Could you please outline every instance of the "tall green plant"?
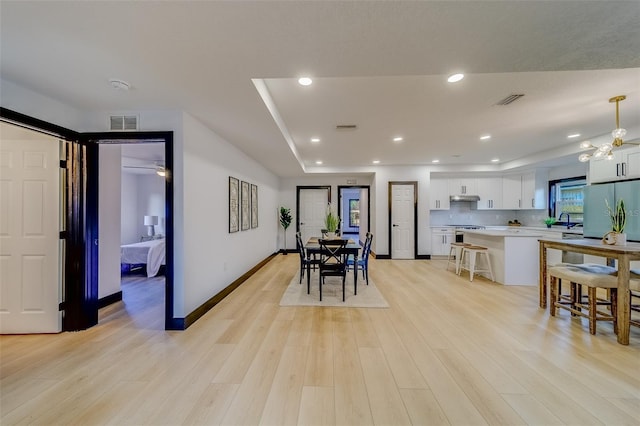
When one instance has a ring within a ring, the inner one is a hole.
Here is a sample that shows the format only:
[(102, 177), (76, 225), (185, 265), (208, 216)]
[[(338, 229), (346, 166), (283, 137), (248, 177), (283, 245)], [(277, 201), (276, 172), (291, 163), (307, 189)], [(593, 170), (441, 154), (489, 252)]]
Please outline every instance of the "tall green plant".
[(607, 199), (605, 199), (605, 202), (607, 209), (608, 214), (611, 220), (613, 232), (622, 233), (626, 224), (626, 211), (624, 203), (624, 200), (620, 199), (613, 210), (609, 204)]
[(290, 208), (288, 208), (281, 206), (279, 212), (279, 219), (280, 223), (284, 230), (284, 254), (287, 254), (286, 247), (286, 231), (287, 229), (290, 225), (292, 221), (292, 217), (290, 212)]

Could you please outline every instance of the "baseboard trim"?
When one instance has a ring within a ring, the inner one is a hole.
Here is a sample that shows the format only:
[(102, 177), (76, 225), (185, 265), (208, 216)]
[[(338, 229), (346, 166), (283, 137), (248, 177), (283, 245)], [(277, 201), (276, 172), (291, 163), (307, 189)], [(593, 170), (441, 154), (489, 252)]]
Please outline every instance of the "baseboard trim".
[(184, 330), (186, 329), (221, 301), (244, 282), (254, 274), (267, 263), (275, 257), (278, 253), (273, 253), (240, 277), (234, 281), (221, 291), (212, 297), (189, 314), (184, 319), (174, 318), (175, 324), (170, 324), (176, 326), (176, 327), (180, 325), (180, 319), (182, 322), (182, 328), (170, 328), (169, 324), (165, 325), (167, 329), (176, 330)]
[(422, 254), (424, 255), (418, 255), (417, 254), (416, 259), (421, 260), (429, 260), (431, 259), (431, 255), (426, 255)]
[(122, 300), (122, 290), (117, 292), (99, 299), (98, 302), (98, 307), (99, 309), (120, 301)]
[(388, 255), (376, 254), (375, 257), (377, 259), (391, 259), (391, 256), (387, 254)]

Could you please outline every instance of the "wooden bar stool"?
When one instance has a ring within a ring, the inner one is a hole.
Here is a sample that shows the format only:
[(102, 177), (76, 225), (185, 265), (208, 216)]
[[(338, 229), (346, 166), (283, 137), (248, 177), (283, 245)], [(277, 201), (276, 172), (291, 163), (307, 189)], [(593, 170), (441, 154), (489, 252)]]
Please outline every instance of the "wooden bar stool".
[[(617, 280), (615, 268), (594, 264), (564, 264), (555, 266), (549, 268), (551, 302), (549, 306), (551, 316), (556, 316), (558, 308), (567, 310), (576, 316), (586, 317), (589, 321), (589, 330), (591, 334), (596, 334), (596, 321), (612, 321), (617, 334)], [(566, 280), (577, 286), (577, 290), (572, 288), (572, 300), (567, 300), (560, 295), (560, 286), (561, 280)], [(607, 289), (610, 295), (610, 300), (597, 298), (597, 288)], [(583, 300), (581, 294), (581, 286), (587, 286), (587, 304)], [(610, 305), (610, 313), (598, 309), (598, 305)]]
[[(459, 267), (458, 274), (459, 276), (462, 270), (467, 270), (470, 274), (470, 281), (473, 281), (474, 274), (483, 273), (489, 273), (490, 280), (495, 281), (491, 266), (488, 248), (481, 246), (470, 245), (462, 247), (461, 261)], [(479, 255), (481, 260), (483, 256), (486, 263), (486, 269), (479, 269), (475, 267), (478, 260)]]
[(468, 243), (455, 242), (450, 244), (450, 250), (446, 270), (448, 270), (450, 264), (454, 263), (455, 269), (455, 273), (459, 275), (459, 271), (462, 254), (463, 247), (472, 245)]

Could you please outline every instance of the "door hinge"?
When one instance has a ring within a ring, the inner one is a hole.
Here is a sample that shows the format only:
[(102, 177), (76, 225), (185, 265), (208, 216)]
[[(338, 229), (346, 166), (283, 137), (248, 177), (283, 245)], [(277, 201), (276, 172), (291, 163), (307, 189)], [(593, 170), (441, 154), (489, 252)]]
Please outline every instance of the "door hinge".
[(59, 311), (64, 311), (66, 308), (66, 304), (65, 302), (61, 302), (60, 304), (59, 302)]
[(65, 160), (60, 160), (60, 168), (65, 169), (67, 168), (67, 161)]
[(65, 241), (68, 237), (68, 231), (60, 231), (59, 234), (59, 239), (65, 239)]

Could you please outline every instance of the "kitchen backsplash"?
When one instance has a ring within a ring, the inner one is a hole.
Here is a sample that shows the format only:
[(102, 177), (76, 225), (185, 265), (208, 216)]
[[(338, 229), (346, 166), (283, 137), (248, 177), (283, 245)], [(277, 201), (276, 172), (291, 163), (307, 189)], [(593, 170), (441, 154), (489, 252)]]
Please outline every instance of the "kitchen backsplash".
[(544, 226), (543, 221), (548, 215), (547, 210), (479, 210), (475, 209), (475, 203), (471, 202), (451, 202), (450, 209), (446, 211), (442, 210), (431, 211), (430, 226), (455, 225), (473, 225), (494, 226), (507, 225), (509, 221), (516, 219), (524, 226)]

